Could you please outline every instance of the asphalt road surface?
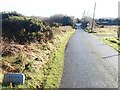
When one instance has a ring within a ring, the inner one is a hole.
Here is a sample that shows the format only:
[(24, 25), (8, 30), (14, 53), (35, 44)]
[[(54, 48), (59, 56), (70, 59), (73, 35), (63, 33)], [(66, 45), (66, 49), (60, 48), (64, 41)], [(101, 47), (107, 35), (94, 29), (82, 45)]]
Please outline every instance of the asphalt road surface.
[(72, 37), (70, 39), (67, 45), (67, 47), (65, 51), (64, 61), (64, 65), (63, 74), (62, 76), (60, 88), (118, 88), (118, 52), (112, 48), (102, 42), (94, 35), (86, 32), (81, 29), (80, 30), (76, 30), (76, 31)]

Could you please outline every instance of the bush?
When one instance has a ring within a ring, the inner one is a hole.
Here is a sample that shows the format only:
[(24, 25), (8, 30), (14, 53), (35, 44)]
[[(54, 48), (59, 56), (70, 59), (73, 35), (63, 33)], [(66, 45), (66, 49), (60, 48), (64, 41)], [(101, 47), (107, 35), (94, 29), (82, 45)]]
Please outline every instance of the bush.
[(104, 25), (100, 25), (100, 28), (104, 28)]
[(54, 15), (50, 17), (43, 21), (50, 23), (50, 25), (57, 27), (60, 25), (66, 26), (70, 26), (74, 27), (75, 25), (74, 18), (72, 17), (60, 14), (55, 14), (57, 15)]
[[(7, 17), (9, 14), (9, 12), (7, 16), (7, 13), (5, 13), (5, 17), (7, 18), (3, 18), (2, 20), (2, 24), (3, 30), (2, 35), (4, 38), (8, 38), (10, 42), (11, 41), (15, 40), (13, 41), (20, 43), (24, 43), (28, 42), (28, 43), (32, 41), (39, 41), (40, 43), (41, 39), (49, 38), (50, 40), (52, 36), (52, 31), (50, 26), (47, 26), (43, 24), (44, 23), (38, 20), (34, 19), (33, 19), (23, 16), (16, 14), (16, 17), (15, 15), (11, 15), (11, 13), (9, 17)], [(4, 17), (4, 14), (3, 15)]]

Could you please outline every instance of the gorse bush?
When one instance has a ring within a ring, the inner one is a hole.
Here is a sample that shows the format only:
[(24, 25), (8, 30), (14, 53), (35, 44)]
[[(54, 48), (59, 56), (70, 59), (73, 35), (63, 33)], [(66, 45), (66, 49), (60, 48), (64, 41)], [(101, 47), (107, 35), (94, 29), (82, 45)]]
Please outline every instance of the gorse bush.
[(50, 23), (50, 25), (55, 26), (61, 26), (59, 25), (66, 26), (70, 26), (74, 27), (75, 26), (74, 17), (70, 16), (68, 16), (60, 14), (55, 14), (57, 15), (50, 16), (50, 17), (43, 20), (44, 21)]
[(23, 43), (28, 42), (28, 43), (32, 41), (39, 41), (37, 42), (45, 41), (52, 38), (52, 30), (50, 26), (46, 25), (42, 22), (38, 20), (29, 18), (30, 17), (26, 17), (22, 15), (16, 14), (11, 15), (9, 12), (7, 16), (7, 13), (2, 13), (3, 18), (2, 19), (2, 26), (3, 30), (2, 31), (2, 35), (4, 38), (8, 38), (10, 42), (11, 41), (14, 41), (19, 43)]
[(4, 12), (0, 13), (2, 14), (2, 19), (8, 18), (10, 16), (24, 16), (22, 14), (18, 13), (15, 11), (11, 12)]

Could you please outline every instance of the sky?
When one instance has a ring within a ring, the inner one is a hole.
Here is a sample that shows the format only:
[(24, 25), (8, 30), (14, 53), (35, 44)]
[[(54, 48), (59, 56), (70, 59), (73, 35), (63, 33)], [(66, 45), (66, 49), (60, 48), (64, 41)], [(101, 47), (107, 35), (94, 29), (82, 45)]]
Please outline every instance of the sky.
[(64, 14), (69, 16), (73, 16), (77, 18), (81, 18), (83, 15), (83, 14), (85, 10), (85, 15), (88, 16), (92, 17), (93, 15), (95, 1), (96, 3), (96, 7), (95, 18), (101, 18), (106, 17), (104, 18), (108, 17), (117, 18), (118, 16), (118, 4), (119, 0), (0, 0), (0, 12), (7, 11), (17, 11), (17, 12), (27, 16), (39, 16), (48, 17), (55, 14)]

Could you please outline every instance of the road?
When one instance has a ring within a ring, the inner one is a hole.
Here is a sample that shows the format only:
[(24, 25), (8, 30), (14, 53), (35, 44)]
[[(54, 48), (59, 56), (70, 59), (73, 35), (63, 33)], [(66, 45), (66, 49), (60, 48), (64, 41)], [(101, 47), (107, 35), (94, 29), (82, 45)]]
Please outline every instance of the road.
[(63, 73), (61, 81), (60, 88), (118, 88), (118, 52), (113, 49), (99, 40), (98, 40), (97, 36), (88, 33), (81, 29), (80, 30), (76, 30), (76, 31), (74, 34), (70, 39), (68, 43), (65, 51), (64, 62), (64, 66)]

